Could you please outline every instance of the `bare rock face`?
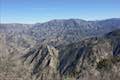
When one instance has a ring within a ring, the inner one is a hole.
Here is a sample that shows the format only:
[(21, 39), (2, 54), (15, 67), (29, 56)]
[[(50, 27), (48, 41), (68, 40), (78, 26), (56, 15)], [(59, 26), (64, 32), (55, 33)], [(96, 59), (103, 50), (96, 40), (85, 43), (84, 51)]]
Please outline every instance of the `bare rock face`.
[(53, 47), (54, 46), (45, 45), (41, 45), (40, 47), (30, 50), (27, 54), (23, 56), (23, 61), (27, 61), (30, 65), (31, 63), (33, 67), (32, 68), (32, 75), (36, 75), (35, 78), (42, 80), (47, 80), (49, 78), (50, 80), (57, 79), (59, 79), (56, 77), (59, 77), (60, 79), (57, 69), (57, 67), (59, 63), (58, 56), (59, 58), (58, 50)]
[(59, 63), (58, 59), (59, 57), (58, 50), (56, 49), (52, 46), (47, 46), (49, 52), (51, 57), (50, 66), (51, 67), (56, 70), (57, 70), (57, 67)]

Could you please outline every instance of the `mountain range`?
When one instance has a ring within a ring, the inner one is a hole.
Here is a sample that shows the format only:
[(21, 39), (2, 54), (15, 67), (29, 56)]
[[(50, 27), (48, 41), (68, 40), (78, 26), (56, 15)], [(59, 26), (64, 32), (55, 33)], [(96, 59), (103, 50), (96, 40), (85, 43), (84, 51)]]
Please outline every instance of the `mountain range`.
[(5, 80), (11, 78), (15, 79), (30, 80), (119, 80), (120, 78), (120, 67), (119, 69), (120, 63), (120, 18), (113, 18), (111, 19), (102, 20), (94, 21), (89, 21), (78, 19), (70, 19), (52, 20), (44, 23), (28, 24), (20, 24), (16, 23), (10, 24), (0, 24), (0, 72), (0, 78)]

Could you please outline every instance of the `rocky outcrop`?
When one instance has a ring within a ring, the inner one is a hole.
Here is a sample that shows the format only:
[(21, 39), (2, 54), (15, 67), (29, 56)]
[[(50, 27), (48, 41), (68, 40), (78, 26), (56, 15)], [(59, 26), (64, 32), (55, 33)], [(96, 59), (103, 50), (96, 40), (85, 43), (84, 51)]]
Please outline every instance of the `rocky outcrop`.
[(57, 67), (59, 63), (58, 56), (59, 58), (58, 50), (53, 47), (54, 46), (45, 45), (41, 45), (41, 46), (36, 48), (29, 51), (26, 55), (22, 56), (24, 62), (27, 61), (27, 63), (32, 64), (32, 75), (36, 75), (35, 78), (37, 78), (41, 80), (47, 80), (48, 78), (48, 76), (50, 80), (57, 79), (59, 78), (57, 78), (59, 75), (57, 69)]

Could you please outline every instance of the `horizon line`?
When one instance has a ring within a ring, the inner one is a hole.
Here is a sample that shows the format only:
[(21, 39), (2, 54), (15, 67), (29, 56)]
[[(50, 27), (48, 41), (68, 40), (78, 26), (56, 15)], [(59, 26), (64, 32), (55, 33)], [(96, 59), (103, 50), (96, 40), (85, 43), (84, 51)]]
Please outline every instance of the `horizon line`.
[(68, 20), (73, 19), (73, 20), (77, 19), (75, 20), (79, 19), (78, 20), (91, 21), (99, 21), (113, 19), (120, 19), (120, 17), (118, 18), (119, 17), (115, 18), (110, 18), (98, 19), (88, 19), (76, 18), (65, 18), (61, 19), (63, 18), (59, 19), (61, 18), (55, 19), (51, 19), (44, 21), (38, 21), (31, 23), (33, 22), (4, 22), (0, 21), (0, 24), (33, 24), (42, 23), (46, 23), (50, 21), (57, 20)]

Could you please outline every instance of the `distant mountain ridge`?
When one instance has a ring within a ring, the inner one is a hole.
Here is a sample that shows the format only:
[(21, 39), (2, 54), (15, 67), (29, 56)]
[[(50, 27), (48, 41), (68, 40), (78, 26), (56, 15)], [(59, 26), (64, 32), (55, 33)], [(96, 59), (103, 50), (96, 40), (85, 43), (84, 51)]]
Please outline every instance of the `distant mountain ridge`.
[[(59, 39), (57, 41), (61, 43), (60, 40), (63, 40), (63, 43), (72, 42), (76, 42), (87, 37), (91, 37), (96, 36), (104, 35), (104, 34), (116, 29), (120, 28), (120, 20), (119, 18), (117, 19), (110, 19), (98, 21), (87, 21), (79, 19), (75, 19), (61, 20), (54, 20), (47, 22), (39, 24), (35, 24), (31, 30), (33, 34), (30, 34), (36, 37), (34, 38), (39, 41), (39, 40), (42, 41), (45, 40), (45, 43), (46, 42), (50, 42), (51, 38), (57, 40), (55, 39)], [(48, 39), (49, 41), (47, 41), (44, 39)]]
[[(5, 35), (9, 37), (9, 39), (13, 40), (14, 41), (16, 37), (19, 40), (16, 40), (16, 41), (24, 39), (25, 37), (29, 37), (32, 41), (37, 42), (44, 43), (48, 43), (54, 45), (59, 45), (72, 43), (77, 42), (82, 39), (83, 39), (96, 36), (100, 36), (105, 34), (109, 32), (120, 28), (120, 18), (114, 18), (110, 19), (94, 21), (87, 21), (80, 19), (70, 19), (52, 20), (44, 23), (30, 24), (0, 24), (0, 32), (5, 34)], [(13, 38), (14, 36), (15, 38)]]

